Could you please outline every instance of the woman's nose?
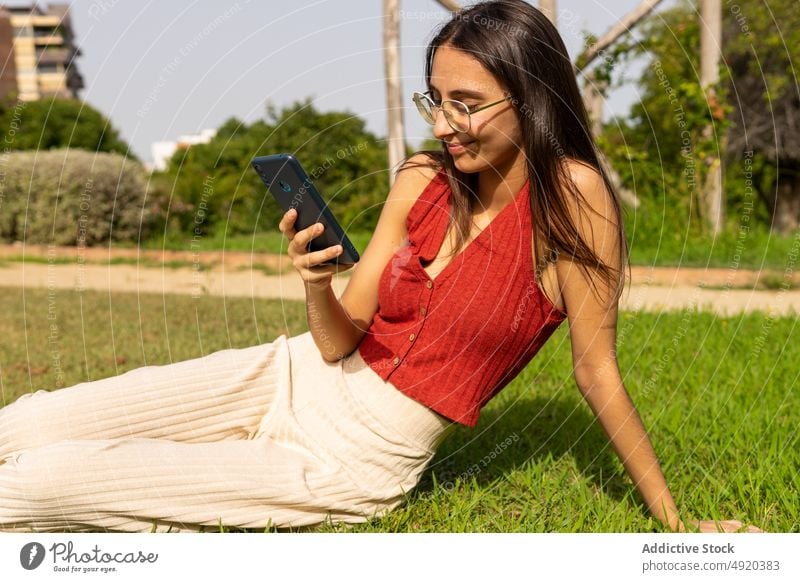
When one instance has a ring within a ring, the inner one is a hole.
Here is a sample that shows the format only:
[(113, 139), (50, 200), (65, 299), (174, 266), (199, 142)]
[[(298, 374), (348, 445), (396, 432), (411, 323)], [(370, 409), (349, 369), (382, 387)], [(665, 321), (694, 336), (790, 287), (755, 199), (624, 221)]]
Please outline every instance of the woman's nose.
[(443, 111), (439, 109), (434, 111), (434, 119), (433, 134), (437, 139), (441, 139), (454, 133), (456, 133), (449, 124)]

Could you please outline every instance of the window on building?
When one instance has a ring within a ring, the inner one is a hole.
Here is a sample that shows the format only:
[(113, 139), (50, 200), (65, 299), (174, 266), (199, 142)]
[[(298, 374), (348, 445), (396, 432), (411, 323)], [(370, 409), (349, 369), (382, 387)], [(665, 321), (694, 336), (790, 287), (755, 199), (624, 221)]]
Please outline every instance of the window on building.
[(40, 64), (36, 67), (39, 73), (56, 73), (60, 72), (60, 68), (58, 64)]

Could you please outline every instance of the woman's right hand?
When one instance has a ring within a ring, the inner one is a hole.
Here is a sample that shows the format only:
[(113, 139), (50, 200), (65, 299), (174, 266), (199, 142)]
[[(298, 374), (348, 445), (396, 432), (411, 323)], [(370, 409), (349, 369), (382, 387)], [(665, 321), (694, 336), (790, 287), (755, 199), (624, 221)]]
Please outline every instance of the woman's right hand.
[(323, 232), (324, 226), (318, 222), (298, 232), (293, 228), (298, 214), (295, 209), (291, 209), (283, 215), (279, 225), (279, 230), (289, 239), (288, 254), (307, 287), (323, 289), (330, 285), (334, 273), (340, 272), (350, 268), (354, 265), (321, 265), (324, 261), (331, 260), (342, 253), (342, 244), (336, 245), (318, 251), (308, 252), (308, 243)]

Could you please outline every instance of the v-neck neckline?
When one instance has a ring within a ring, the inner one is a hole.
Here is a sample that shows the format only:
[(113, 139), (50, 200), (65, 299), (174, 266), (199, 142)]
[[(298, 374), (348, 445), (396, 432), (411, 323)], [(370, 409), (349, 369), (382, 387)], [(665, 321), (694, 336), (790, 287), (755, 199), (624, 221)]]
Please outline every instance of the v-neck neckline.
[[(435, 277), (431, 277), (422, 265), (422, 255), (420, 252), (416, 258), (416, 263), (422, 273), (427, 279), (433, 283), (440, 281), (444, 276), (449, 274), (450, 269), (456, 261), (465, 259), (464, 255), (468, 252), (475, 242), (483, 236), (506, 212), (510, 207), (514, 207), (520, 202), (520, 198), (525, 194), (525, 191), (528, 186), (527, 180), (513, 200), (505, 205), (497, 215), (491, 219), (487, 226), (483, 229), (453, 257)], [(445, 241), (447, 235), (449, 224), (449, 217), (444, 219), (444, 232), (441, 237), (438, 247), (434, 251), (431, 261), (435, 260)], [(447, 206), (449, 211), (452, 194), (451, 189), (448, 195)]]

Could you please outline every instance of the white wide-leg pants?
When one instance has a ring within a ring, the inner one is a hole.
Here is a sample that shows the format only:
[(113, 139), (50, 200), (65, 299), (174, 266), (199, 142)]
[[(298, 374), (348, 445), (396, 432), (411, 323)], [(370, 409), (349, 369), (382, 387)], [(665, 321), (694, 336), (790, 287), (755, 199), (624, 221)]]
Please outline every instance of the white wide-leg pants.
[(251, 528), (312, 526), (326, 521), (356, 523), (381, 515), (402, 503), (454, 423), (403, 394), (366, 365), (357, 350), (336, 364), (324, 361), (309, 332), (293, 337), (280, 336), (272, 342), (247, 348), (222, 350), (203, 357), (165, 365), (147, 366), (116, 376), (49, 392), (42, 390), (26, 395), (0, 410), (0, 531), (212, 531), (220, 525)]

